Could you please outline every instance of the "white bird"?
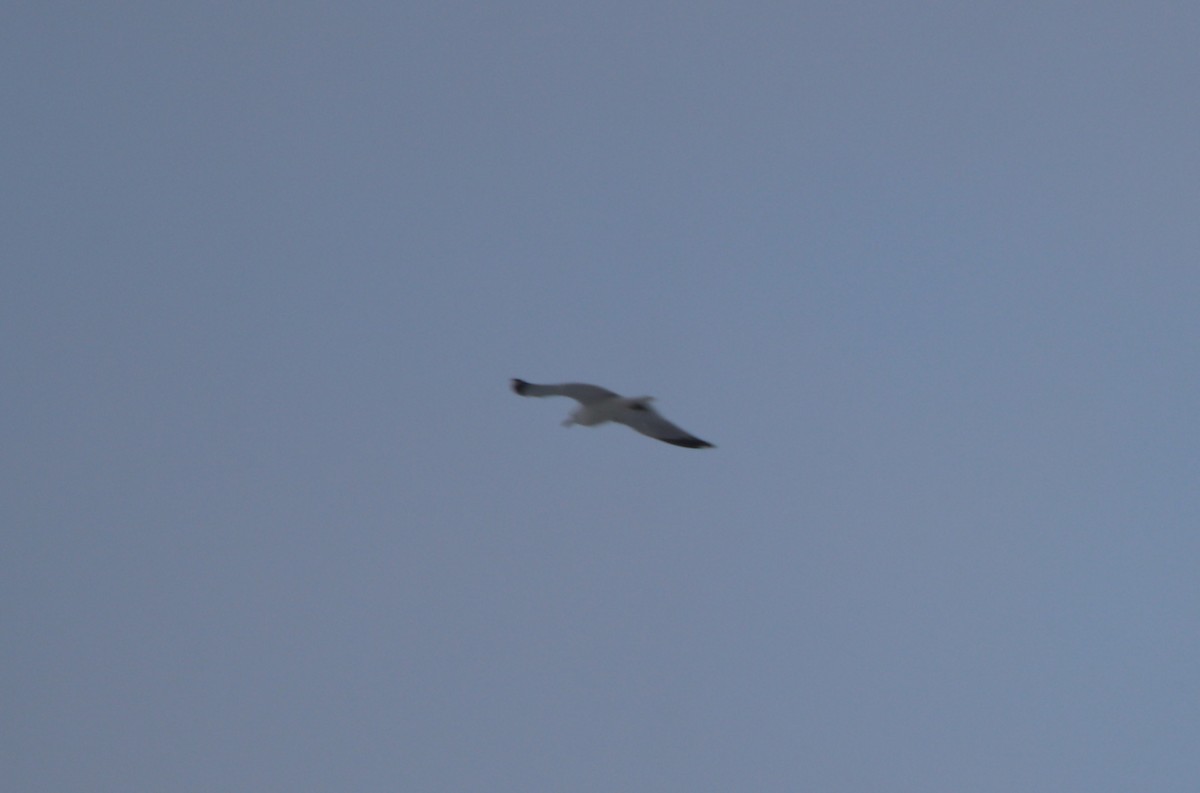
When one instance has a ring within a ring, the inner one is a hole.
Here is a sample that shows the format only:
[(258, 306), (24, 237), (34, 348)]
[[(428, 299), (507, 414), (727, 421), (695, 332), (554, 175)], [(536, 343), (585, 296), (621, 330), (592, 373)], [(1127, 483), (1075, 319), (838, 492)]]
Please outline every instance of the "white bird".
[(626, 398), (599, 386), (579, 383), (570, 383), (551, 385), (537, 385), (515, 378), (511, 380), (511, 389), (519, 395), (532, 397), (565, 396), (576, 400), (581, 404), (562, 424), (567, 427), (574, 425), (593, 426), (611, 421), (623, 424), (647, 436), (675, 445), (688, 448), (710, 448), (712, 444), (695, 437), (665, 419), (649, 404), (654, 398), (649, 396)]

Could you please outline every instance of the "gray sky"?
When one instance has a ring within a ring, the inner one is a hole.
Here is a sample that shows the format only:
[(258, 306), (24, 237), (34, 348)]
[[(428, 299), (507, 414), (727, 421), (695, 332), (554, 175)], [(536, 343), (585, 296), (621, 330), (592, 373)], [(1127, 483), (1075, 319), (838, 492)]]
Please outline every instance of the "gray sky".
[[(1200, 527), (1197, 346), (1200, 335), (1200, 9), (1185, 3), (835, 3), (16, 4), (1, 14), (3, 209), (0, 613), (3, 620), (0, 786), (9, 791), (894, 791), (918, 793), (1193, 792), (1200, 774)], [(519, 399), (506, 389), (511, 376), (538, 382), (580, 380), (657, 398), (664, 414), (719, 448), (685, 451), (615, 427), (561, 429), (569, 401)]]

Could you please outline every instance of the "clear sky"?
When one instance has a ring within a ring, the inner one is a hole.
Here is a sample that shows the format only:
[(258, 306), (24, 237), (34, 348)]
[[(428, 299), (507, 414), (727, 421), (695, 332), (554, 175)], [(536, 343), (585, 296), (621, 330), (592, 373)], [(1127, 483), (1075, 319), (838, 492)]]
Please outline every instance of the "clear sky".
[[(168, 791), (678, 791), (960, 793), (1194, 793), (1200, 774), (1200, 7), (1188, 2), (830, 2), (13, 3), (0, 13), (3, 78), (0, 313), (0, 615), (2, 621), (0, 788), (17, 793)], [(617, 426), (560, 428), (572, 402), (513, 396), (507, 380), (594, 382), (629, 395), (654, 395), (663, 413), (718, 448), (676, 449)]]

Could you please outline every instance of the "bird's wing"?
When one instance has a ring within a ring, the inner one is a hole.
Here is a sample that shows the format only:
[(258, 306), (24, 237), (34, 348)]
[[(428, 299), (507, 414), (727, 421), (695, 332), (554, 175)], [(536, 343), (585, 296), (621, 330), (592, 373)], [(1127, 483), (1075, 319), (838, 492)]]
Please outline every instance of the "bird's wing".
[(570, 383), (546, 385), (533, 384), (514, 378), (511, 382), (512, 390), (520, 395), (533, 397), (556, 396), (565, 396), (576, 400), (582, 404), (587, 405), (613, 398), (619, 395), (602, 387), (580, 383)]
[(710, 448), (714, 445), (694, 436), (665, 419), (646, 403), (635, 403), (630, 406), (615, 413), (612, 420), (626, 425), (644, 435), (675, 445), (688, 448)]

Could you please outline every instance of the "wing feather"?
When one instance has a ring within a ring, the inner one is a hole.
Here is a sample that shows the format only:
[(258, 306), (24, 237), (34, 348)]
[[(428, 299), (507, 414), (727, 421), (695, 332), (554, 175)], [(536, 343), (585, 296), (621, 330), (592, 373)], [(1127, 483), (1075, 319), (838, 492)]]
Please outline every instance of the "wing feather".
[(574, 399), (584, 405), (592, 404), (620, 396), (614, 392), (598, 386), (580, 383), (548, 384), (534, 384), (515, 378), (511, 382), (512, 390), (520, 395), (534, 397), (557, 396), (564, 396)]
[(688, 448), (709, 448), (713, 445), (694, 436), (664, 418), (648, 405), (643, 404), (640, 408), (622, 410), (613, 416), (613, 420), (626, 425), (644, 435), (675, 445)]

